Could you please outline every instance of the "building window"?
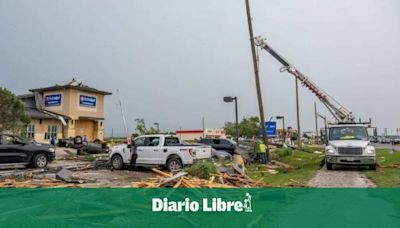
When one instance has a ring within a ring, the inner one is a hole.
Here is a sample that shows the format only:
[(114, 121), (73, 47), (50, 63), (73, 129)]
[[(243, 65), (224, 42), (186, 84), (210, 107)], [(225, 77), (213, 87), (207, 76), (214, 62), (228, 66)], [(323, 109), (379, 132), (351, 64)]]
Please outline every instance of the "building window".
[(33, 124), (29, 124), (28, 126), (27, 124), (26, 133), (26, 138), (29, 139), (34, 139), (35, 137), (35, 125)]
[(25, 138), (30, 140), (35, 138), (35, 125), (33, 124), (28, 124), (30, 125), (26, 125), (26, 127), (22, 133), (22, 136)]
[(52, 138), (53, 136), (56, 140), (57, 138), (57, 126), (55, 125), (48, 125), (48, 130), (45, 134), (45, 140), (48, 140)]

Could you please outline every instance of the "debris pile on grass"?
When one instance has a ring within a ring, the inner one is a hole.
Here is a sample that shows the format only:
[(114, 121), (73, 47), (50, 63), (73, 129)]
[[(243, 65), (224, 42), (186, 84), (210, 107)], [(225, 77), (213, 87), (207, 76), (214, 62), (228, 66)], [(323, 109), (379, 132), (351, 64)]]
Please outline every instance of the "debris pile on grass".
[(216, 173), (217, 169), (215, 164), (214, 163), (210, 161), (204, 160), (193, 165), (186, 169), (185, 170), (190, 176), (197, 177), (201, 179), (209, 179), (211, 176), (211, 174)]
[(148, 178), (147, 181), (138, 182), (134, 182), (129, 186), (125, 186), (128, 187), (155, 188), (169, 188), (167, 187), (176, 188), (234, 188), (238, 187), (245, 188), (266, 187), (270, 187), (270, 185), (264, 183), (262, 178), (257, 181), (252, 180), (252, 179), (245, 175), (242, 175), (238, 173), (233, 174), (231, 173), (226, 173), (218, 171), (214, 174), (211, 174), (209, 179), (201, 179), (197, 177), (190, 176), (187, 172), (180, 172), (176, 174), (164, 172), (157, 169), (153, 167), (152, 171), (159, 175), (155, 178)]
[(162, 187), (183, 188), (234, 188), (238, 187), (243, 188), (272, 187), (264, 182), (262, 178), (256, 181), (252, 179), (245, 174), (245, 170), (243, 158), (239, 155), (235, 155), (233, 161), (230, 166), (221, 166), (217, 167), (212, 161), (203, 161), (193, 165), (182, 172), (176, 174), (164, 172), (154, 168), (153, 171), (159, 175), (155, 178), (150, 178), (142, 182), (133, 182), (129, 187), (156, 188)]

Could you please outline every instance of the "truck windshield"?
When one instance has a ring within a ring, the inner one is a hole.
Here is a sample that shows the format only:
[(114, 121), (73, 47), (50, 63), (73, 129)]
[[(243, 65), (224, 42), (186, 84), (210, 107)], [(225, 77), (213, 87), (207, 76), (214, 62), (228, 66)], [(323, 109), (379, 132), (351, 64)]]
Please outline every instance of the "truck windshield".
[(341, 127), (333, 127), (329, 129), (329, 140), (368, 140), (368, 136), (366, 128), (361, 126), (345, 126)]

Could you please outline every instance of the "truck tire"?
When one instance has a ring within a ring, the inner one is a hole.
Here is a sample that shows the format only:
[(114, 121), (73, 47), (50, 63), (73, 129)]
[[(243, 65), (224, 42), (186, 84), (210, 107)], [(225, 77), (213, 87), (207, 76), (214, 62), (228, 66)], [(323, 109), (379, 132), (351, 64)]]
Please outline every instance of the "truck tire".
[(183, 166), (181, 160), (177, 157), (171, 157), (171, 158), (167, 160), (167, 164), (166, 165), (167, 169), (171, 172), (176, 172), (182, 169)]
[(111, 159), (111, 164), (112, 168), (116, 170), (122, 170), (124, 165), (123, 160), (121, 156), (117, 154), (118, 155), (114, 155)]
[(43, 153), (39, 153), (35, 155), (34, 156), (32, 160), (32, 166), (36, 168), (45, 168), (47, 166), (48, 162), (48, 157)]
[(326, 162), (327, 171), (328, 170), (332, 170), (333, 168), (333, 164), (328, 162)]
[(373, 165), (369, 165), (369, 169), (372, 170), (376, 170), (377, 169), (377, 165), (375, 164)]

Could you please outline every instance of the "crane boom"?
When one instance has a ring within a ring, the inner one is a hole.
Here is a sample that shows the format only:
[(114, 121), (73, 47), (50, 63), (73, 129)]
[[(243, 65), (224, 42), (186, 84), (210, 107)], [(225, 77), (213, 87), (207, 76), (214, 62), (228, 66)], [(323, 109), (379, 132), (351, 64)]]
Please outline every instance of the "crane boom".
[(299, 79), (303, 86), (307, 88), (316, 95), (319, 100), (323, 103), (336, 120), (342, 122), (354, 122), (354, 117), (352, 113), (338, 102), (332, 97), (320, 88), (305, 75), (298, 70), (268, 45), (262, 37), (254, 37), (255, 45), (256, 45), (265, 50), (270, 54), (278, 61), (283, 65), (280, 71), (282, 72), (287, 71), (293, 75), (298, 79)]

